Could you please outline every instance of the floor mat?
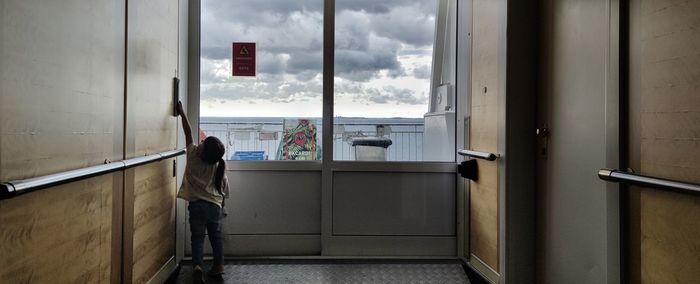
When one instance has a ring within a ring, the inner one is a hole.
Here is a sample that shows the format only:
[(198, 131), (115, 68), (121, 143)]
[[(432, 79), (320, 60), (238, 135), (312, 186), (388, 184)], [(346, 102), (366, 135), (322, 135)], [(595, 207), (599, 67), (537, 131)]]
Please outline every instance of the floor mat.
[[(460, 263), (307, 263), (251, 262), (240, 261), (242, 262), (229, 262), (225, 267), (225, 273), (222, 279), (206, 278), (206, 283), (470, 283)], [(192, 268), (190, 264), (184, 263), (174, 283), (191, 283)]]

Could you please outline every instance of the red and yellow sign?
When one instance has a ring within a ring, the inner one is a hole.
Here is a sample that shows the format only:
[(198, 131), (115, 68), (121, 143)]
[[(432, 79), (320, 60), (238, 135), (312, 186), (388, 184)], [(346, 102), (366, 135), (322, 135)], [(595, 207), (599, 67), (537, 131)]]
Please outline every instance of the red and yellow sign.
[(255, 43), (245, 42), (234, 42), (232, 45), (232, 76), (256, 76), (256, 58)]

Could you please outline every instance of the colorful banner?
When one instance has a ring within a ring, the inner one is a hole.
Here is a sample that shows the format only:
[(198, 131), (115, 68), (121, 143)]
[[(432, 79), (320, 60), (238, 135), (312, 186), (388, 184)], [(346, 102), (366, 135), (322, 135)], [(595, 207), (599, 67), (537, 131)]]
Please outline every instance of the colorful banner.
[(277, 157), (278, 160), (319, 160), (317, 150), (317, 141), (316, 137), (317, 133), (317, 127), (307, 119), (301, 119), (296, 126), (288, 128), (285, 121), (285, 126)]

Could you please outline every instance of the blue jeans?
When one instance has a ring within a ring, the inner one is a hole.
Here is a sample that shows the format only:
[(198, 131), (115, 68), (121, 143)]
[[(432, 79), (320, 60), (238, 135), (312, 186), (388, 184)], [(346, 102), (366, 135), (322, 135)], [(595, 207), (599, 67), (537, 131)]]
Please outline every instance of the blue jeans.
[(191, 235), (192, 259), (194, 266), (203, 266), (203, 254), (205, 231), (206, 230), (208, 234), (213, 253), (214, 265), (219, 265), (223, 264), (223, 245), (222, 220), (223, 216), (221, 208), (217, 205), (209, 202), (198, 200), (189, 203), (188, 207)]

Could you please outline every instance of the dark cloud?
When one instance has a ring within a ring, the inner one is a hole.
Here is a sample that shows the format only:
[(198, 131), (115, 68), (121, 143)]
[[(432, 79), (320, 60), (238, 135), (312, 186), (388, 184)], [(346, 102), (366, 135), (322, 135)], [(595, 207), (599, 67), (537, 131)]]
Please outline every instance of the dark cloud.
[(377, 76), (381, 70), (388, 70), (394, 75), (403, 73), (403, 68), (398, 60), (398, 51), (401, 47), (399, 43), (386, 38), (378, 37), (369, 34), (366, 40), (367, 44), (359, 48), (351, 48), (343, 46), (336, 47), (335, 56), (335, 75), (353, 80), (366, 81)]
[(430, 48), (403, 48), (403, 49), (399, 51), (399, 56), (432, 56), (432, 46), (428, 47)]
[[(321, 78), (323, 64), (323, 0), (289, 0), (241, 1), (202, 0), (201, 67), (202, 99), (232, 100), (265, 99), (276, 101), (307, 100), (317, 98), (322, 93)], [(351, 81), (366, 82), (381, 76), (396, 78), (411, 76), (425, 80), (425, 70), (409, 69), (402, 65), (399, 56), (412, 55), (427, 56), (423, 53), (432, 44), (436, 1), (427, 0), (336, 0), (335, 60), (335, 76)], [(230, 60), (231, 44), (235, 41), (256, 42), (258, 76), (253, 82), (230, 77)], [(407, 89), (358, 87), (359, 100), (376, 103), (424, 104), (427, 100), (423, 95), (419, 96)]]
[[(321, 100), (322, 94), (322, 83), (318, 80), (312, 80), (304, 82), (298, 81), (289, 81), (281, 80), (281, 76), (273, 76), (260, 75), (256, 79), (232, 79), (225, 82), (210, 83), (202, 86), (201, 91), (201, 100), (208, 100), (246, 101), (260, 99), (275, 102), (288, 102), (297, 100), (312, 99)], [(254, 80), (252, 84), (247, 80)]]
[(421, 66), (414, 69), (413, 70), (413, 76), (418, 79), (430, 79), (431, 75), (431, 70), (430, 66), (424, 65)]
[(316, 78), (322, 76), (322, 72), (315, 71), (313, 70), (308, 70), (310, 71), (306, 71), (298, 73), (295, 76), (296, 79), (300, 81), (308, 81)]
[(418, 5), (422, 7), (424, 11), (434, 11), (437, 1), (435, 0), (384, 0), (380, 1), (374, 0), (336, 0), (336, 10), (339, 11), (345, 10), (360, 11), (364, 11), (371, 14), (382, 14), (389, 13), (394, 8), (399, 6)]
[[(278, 14), (281, 16), (287, 15), (291, 11), (298, 11), (303, 10), (317, 12), (322, 12), (324, 0), (270, 0), (244, 1), (203, 0), (202, 7), (209, 8), (214, 15), (225, 18), (229, 15), (237, 15), (252, 19), (255, 19), (254, 14), (246, 13), (250, 11), (263, 12)], [(394, 7), (413, 5), (418, 5), (425, 11), (434, 11), (436, 6), (437, 0), (383, 0), (379, 1), (375, 0), (336, 0), (336, 12), (340, 12), (344, 10), (361, 11), (372, 14), (382, 14), (390, 12)]]
[(322, 72), (323, 64), (323, 56), (322, 52), (300, 52), (298, 53), (291, 54), (287, 65), (287, 72), (292, 74), (296, 74), (307, 71)]
[(277, 54), (265, 52), (262, 52), (257, 55), (258, 59), (257, 66), (257, 71), (260, 73), (277, 74), (281, 74), (285, 73), (286, 65), (286, 58), (284, 54)]
[(346, 82), (340, 82), (335, 85), (336, 95), (350, 97), (353, 101), (368, 104), (395, 104), (418, 105), (427, 104), (428, 98), (425, 94), (417, 95), (413, 90), (391, 86), (387, 86), (379, 88), (366, 86), (362, 84), (354, 82), (350, 83)]
[[(218, 7), (203, 7), (201, 42), (201, 48), (202, 56), (213, 59), (223, 59), (230, 58), (231, 42), (256, 42), (256, 50), (279, 54), (289, 54), (313, 52), (321, 52), (323, 32), (322, 13), (305, 10), (291, 10), (283, 14), (263, 10), (259, 12), (246, 4), (240, 7), (231, 13), (225, 13)], [(221, 1), (213, 3), (223, 3), (229, 5), (231, 1)], [(256, 0), (250, 3), (258, 3)]]
[(407, 75), (405, 68), (402, 66), (397, 67), (399, 68), (394, 69), (390, 69), (387, 73), (387, 75), (391, 78), (397, 78), (402, 77)]
[(372, 103), (386, 104), (389, 103), (399, 104), (418, 105), (424, 104), (428, 101), (426, 97), (417, 97), (413, 91), (408, 89), (403, 89), (391, 86), (387, 86), (380, 89), (373, 88), (368, 90), (368, 91), (365, 95), (364, 99)]
[[(375, 76), (379, 71), (385, 69), (390, 70), (402, 68), (395, 55), (390, 52), (375, 52), (377, 53), (349, 50), (337, 50), (335, 57), (335, 71), (337, 76), (346, 77), (352, 79), (366, 79), (358, 81), (365, 81), (370, 79)], [(369, 76), (358, 76), (358, 74), (365, 74)]]
[(423, 46), (432, 45), (434, 37), (435, 19), (434, 15), (435, 11), (434, 9), (428, 14), (421, 5), (416, 4), (414, 5), (396, 7), (384, 15), (370, 15), (373, 30), (377, 35), (400, 41), (404, 43), (416, 46)]
[[(202, 11), (206, 13), (210, 18), (213, 17), (220, 21), (245, 23), (249, 24), (268, 25), (282, 22), (295, 11), (304, 11), (323, 14), (323, 0), (296, 0), (292, 1), (286, 0), (264, 0), (242, 1), (218, 0), (202, 0)], [(205, 17), (201, 18), (204, 22)]]
[(371, 23), (369, 17), (365, 14), (359, 12), (348, 11), (336, 14), (335, 49), (366, 50), (369, 48), (369, 43), (371, 31)]
[(213, 59), (230, 59), (231, 55), (231, 47), (229, 46), (205, 46), (200, 49), (201, 56), (206, 58)]

